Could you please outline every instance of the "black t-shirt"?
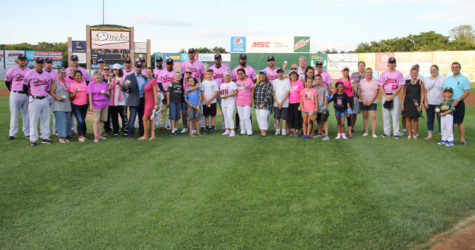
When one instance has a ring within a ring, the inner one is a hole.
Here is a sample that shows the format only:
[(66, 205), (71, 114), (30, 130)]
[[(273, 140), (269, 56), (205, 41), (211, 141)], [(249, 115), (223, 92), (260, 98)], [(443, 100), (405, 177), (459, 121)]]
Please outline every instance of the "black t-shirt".
[(335, 110), (342, 112), (346, 110), (347, 110), (348, 106), (347, 105), (349, 102), (349, 98), (346, 93), (342, 93), (342, 94), (335, 93), (333, 98), (334, 102), (334, 106)]
[(175, 103), (180, 103), (184, 102), (184, 92), (182, 83), (177, 83), (173, 81), (171, 82), (169, 82), (168, 90), (167, 90), (170, 94), (170, 102)]

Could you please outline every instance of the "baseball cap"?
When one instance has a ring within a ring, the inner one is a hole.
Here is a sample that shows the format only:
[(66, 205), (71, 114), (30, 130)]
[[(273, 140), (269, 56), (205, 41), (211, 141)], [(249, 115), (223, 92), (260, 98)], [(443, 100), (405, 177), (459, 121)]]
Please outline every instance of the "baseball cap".
[(446, 92), (447, 91), (453, 93), (453, 89), (451, 87), (447, 87), (442, 91)]
[(347, 66), (343, 66), (341, 70), (342, 71), (349, 70), (349, 67)]
[(295, 70), (291, 70), (289, 74), (289, 76), (294, 73), (298, 76), (298, 72)]
[(166, 60), (166, 64), (173, 64), (174, 60), (173, 62), (173, 59), (169, 58)]
[(277, 71), (277, 73), (282, 72), (284, 72), (284, 70), (280, 68), (278, 68)]
[(46, 63), (52, 63), (53, 62), (52, 58), (48, 57), (46, 57), (45, 60)]
[(19, 56), (18, 54), (18, 60), (26, 60), (27, 59), (25, 55), (24, 54), (20, 54)]
[(247, 59), (247, 55), (245, 54), (240, 54), (239, 59)]
[(316, 61), (315, 65), (322, 66), (323, 66), (323, 62), (321, 60), (317, 60), (319, 61)]
[(156, 62), (163, 61), (163, 58), (160, 56), (159, 56), (156, 58)]
[(43, 62), (44, 64), (44, 59), (41, 57), (37, 57), (39, 58), (36, 58), (35, 62), (38, 63), (42, 64)]
[(141, 57), (139, 59), (140, 62), (145, 62), (146, 61), (145, 58)]
[(97, 61), (97, 63), (104, 63), (105, 62), (103, 58), (99, 58)]
[(189, 48), (188, 50), (188, 54), (193, 53), (195, 53), (195, 49), (193, 48)]
[(396, 63), (396, 59), (394, 57), (390, 57), (388, 60), (388, 63)]
[(275, 58), (273, 56), (269, 56), (267, 59), (267, 61), (275, 61)]
[(142, 62), (138, 61), (135, 63), (136, 68), (137, 67), (142, 67), (143, 66)]
[(116, 63), (115, 63), (112, 68), (114, 69), (118, 69), (117, 70), (121, 68), (120, 64)]
[(220, 55), (219, 53), (214, 55), (214, 59), (222, 59), (221, 53)]
[(266, 70), (262, 70), (258, 73), (260, 74), (264, 74), (267, 75), (267, 74)]
[(131, 63), (131, 59), (130, 58), (126, 58), (124, 62), (125, 63)]
[(71, 61), (78, 61), (79, 60), (77, 55), (72, 55), (71, 57)]

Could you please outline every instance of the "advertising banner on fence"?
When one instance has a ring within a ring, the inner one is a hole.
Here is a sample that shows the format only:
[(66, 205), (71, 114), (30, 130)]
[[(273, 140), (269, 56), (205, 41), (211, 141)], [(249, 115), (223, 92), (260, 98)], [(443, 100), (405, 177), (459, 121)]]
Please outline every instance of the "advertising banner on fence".
[(327, 70), (328, 61), (327, 58), (327, 54), (319, 53), (315, 54), (312, 54), (310, 58), (310, 66), (315, 67), (317, 61), (321, 61), (323, 64), (323, 70)]
[(310, 36), (295, 36), (294, 39), (294, 52), (310, 52)]
[(290, 36), (274, 37), (270, 36), (247, 36), (246, 39), (246, 45), (247, 53), (289, 53), (294, 52), (294, 37)]
[(440, 51), (438, 52), (433, 52), (433, 63), (438, 65), (440, 71), (451, 72), (451, 66), (452, 62), (459, 62), (462, 66), (462, 72), (475, 72), (475, 51)]
[(82, 53), (86, 53), (86, 41), (72, 41), (72, 52)]
[(386, 53), (376, 53), (376, 70), (379, 71), (385, 71), (387, 68), (387, 62), (390, 57), (394, 57), (394, 53), (388, 52)]
[(147, 43), (145, 42), (135, 42), (135, 53), (145, 53), (146, 55), (147, 51)]
[(91, 49), (130, 49), (129, 36), (129, 32), (117, 31), (99, 31), (91, 30)]
[(432, 64), (433, 54), (432, 52), (395, 52), (394, 55), (397, 61), (397, 69), (405, 73), (409, 73), (409, 72), (411, 68), (414, 64), (419, 64), (421, 73), (422, 72), (429, 72), (430, 68)]
[[(5, 69), (4, 60), (4, 51), (2, 50), (0, 50), (0, 69)], [(1, 77), (0, 79), (2, 79)]]
[[(214, 56), (215, 54), (206, 53), (204, 54), (198, 54), (198, 60), (204, 62), (214, 62)], [(221, 54), (222, 60), (224, 62), (230, 62), (231, 60), (231, 55), (229, 54)]]
[(86, 64), (86, 53), (80, 53), (74, 52), (71, 54), (78, 56), (78, 60), (79, 64)]
[(12, 67), (17, 65), (16, 62), (15, 62), (20, 54), (24, 54), (24, 51), (20, 50), (5, 50), (4, 58), (5, 60), (5, 69), (8, 69)]
[(62, 61), (62, 52), (60, 51), (27, 51), (26, 50), (25, 55), (27, 58), (27, 60), (31, 60), (32, 61), (40, 57), (44, 58), (48, 57), (52, 58), (53, 61)]
[(245, 53), (246, 51), (246, 37), (244, 36), (234, 36), (232, 37), (231, 38), (231, 53)]
[(372, 71), (376, 71), (376, 57), (375, 53), (359, 53), (359, 61), (364, 61), (366, 66), (366, 67), (370, 67), (374, 70)]
[(351, 53), (347, 54), (328, 54), (328, 70), (337, 71), (341, 71), (341, 69), (345, 66), (349, 67), (350, 71), (357, 71), (357, 64), (359, 60), (359, 55), (355, 53)]

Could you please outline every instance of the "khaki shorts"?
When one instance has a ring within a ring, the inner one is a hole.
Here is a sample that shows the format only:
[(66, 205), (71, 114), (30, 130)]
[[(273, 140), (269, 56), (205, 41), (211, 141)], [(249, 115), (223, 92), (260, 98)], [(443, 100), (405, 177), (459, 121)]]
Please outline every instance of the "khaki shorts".
[(108, 108), (104, 108), (102, 109), (94, 109), (93, 114), (94, 112), (94, 121), (101, 121), (106, 122), (108, 118)]

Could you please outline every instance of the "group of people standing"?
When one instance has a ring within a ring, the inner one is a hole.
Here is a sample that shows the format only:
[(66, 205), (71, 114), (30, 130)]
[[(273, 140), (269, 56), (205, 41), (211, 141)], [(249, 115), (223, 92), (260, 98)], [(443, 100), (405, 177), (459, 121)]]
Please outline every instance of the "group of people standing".
[[(464, 99), (469, 95), (470, 85), (468, 79), (460, 73), (461, 65), (455, 61), (452, 65), (452, 76), (445, 78), (439, 74), (437, 64), (430, 67), (430, 77), (424, 78), (419, 72), (419, 65), (413, 65), (409, 75), (405, 77), (396, 68), (396, 58), (388, 58), (388, 69), (379, 76), (379, 80), (373, 79), (373, 70), (362, 61), (358, 63), (358, 72), (351, 74), (348, 66), (341, 69), (342, 76), (334, 84), (329, 74), (323, 70), (323, 62), (317, 61), (315, 67), (307, 66), (305, 57), (300, 58), (298, 64), (292, 64), (288, 76), (284, 72), (286, 64), (281, 68), (277, 67), (273, 55), (267, 58), (268, 67), (257, 73), (247, 62), (246, 54), (239, 55), (239, 65), (231, 71), (223, 62), (220, 54), (215, 54), (215, 64), (208, 69), (198, 60), (194, 49), (188, 49), (189, 60), (183, 63), (180, 71), (175, 71), (173, 59), (166, 59), (164, 67), (161, 56), (156, 59), (155, 68), (147, 67), (144, 58), (139, 59), (132, 67), (132, 61), (128, 58), (123, 65), (115, 64), (111, 68), (102, 59), (98, 60), (99, 69), (90, 76), (87, 71), (79, 66), (77, 56), (71, 56), (72, 64), (66, 69), (52, 70), (52, 59), (36, 58), (35, 69), (29, 70), (26, 66), (26, 56), (19, 55), (16, 66), (8, 70), (5, 81), (10, 93), (10, 110), (11, 114), (9, 140), (14, 140), (18, 129), (18, 118), (20, 111), (23, 116), (23, 133), (30, 141), (32, 146), (36, 146), (38, 138), (37, 124), (40, 119), (41, 142), (47, 144), (52, 143), (50, 136), (50, 111), (54, 116), (54, 130), (61, 143), (67, 143), (76, 130), (79, 142), (86, 142), (86, 117), (88, 109), (92, 113), (94, 142), (106, 139), (106, 135), (112, 134), (115, 138), (121, 134), (131, 139), (135, 138), (135, 125), (139, 128), (139, 140), (155, 140), (155, 126), (169, 123), (172, 137), (187, 133), (193, 137), (204, 133), (214, 134), (216, 130), (216, 119), (218, 104), (222, 114), (223, 135), (234, 137), (238, 128), (241, 135), (253, 135), (251, 112), (253, 106), (261, 137), (267, 137), (273, 112), (275, 135), (330, 140), (328, 127), (329, 109), (332, 102), (337, 123), (336, 139), (352, 138), (358, 113), (363, 115), (363, 136), (368, 136), (370, 119), (372, 137), (376, 138), (376, 114), (378, 103), (378, 96), (382, 96), (384, 131), (382, 137), (392, 136), (396, 139), (406, 134), (409, 139), (418, 139), (418, 118), (422, 116), (422, 108), (426, 109), (428, 134), (425, 140), (433, 139), (435, 119), (439, 120), (440, 145), (454, 146), (453, 124), (457, 124), (461, 145), (466, 145), (463, 121), (465, 112)], [(403, 132), (399, 131), (400, 114), (403, 122)], [(183, 128), (180, 133), (178, 127), (181, 118)]]

